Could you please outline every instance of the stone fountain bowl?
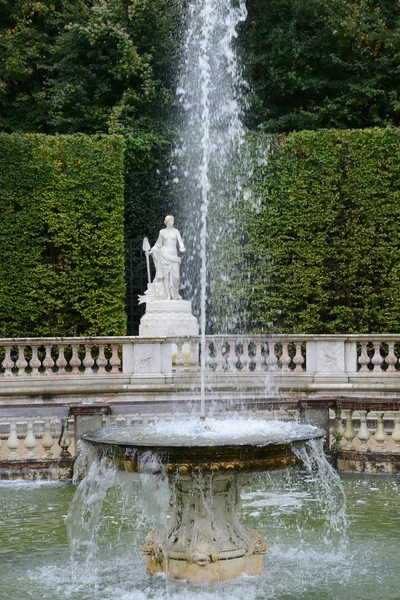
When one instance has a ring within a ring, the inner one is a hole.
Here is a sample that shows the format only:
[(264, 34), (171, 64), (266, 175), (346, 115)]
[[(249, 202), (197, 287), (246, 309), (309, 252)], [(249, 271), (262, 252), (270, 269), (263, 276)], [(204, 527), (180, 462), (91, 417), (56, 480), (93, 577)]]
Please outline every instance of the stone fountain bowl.
[(300, 451), (307, 441), (325, 437), (325, 431), (312, 426), (288, 422), (228, 417), (224, 418), (208, 418), (204, 423), (198, 420), (164, 421), (127, 427), (112, 427), (84, 434), (83, 438), (96, 452), (98, 459), (105, 458), (121, 469), (133, 472), (169, 475), (165, 479), (170, 495), (165, 527), (149, 532), (141, 549), (146, 556), (146, 569), (148, 574), (164, 573), (167, 577), (195, 583), (215, 582), (235, 578), (243, 574), (259, 576), (262, 572), (262, 555), (267, 552), (267, 545), (257, 531), (249, 529), (239, 521), (241, 488), (247, 478), (245, 472), (286, 468), (300, 462)]
[(111, 458), (118, 468), (132, 472), (157, 473), (162, 471), (170, 473), (241, 471), (256, 471), (275, 470), (293, 466), (300, 462), (296, 449), (313, 439), (325, 438), (325, 431), (310, 425), (303, 425), (291, 422), (227, 419), (209, 419), (204, 424), (198, 421), (162, 422), (144, 425), (140, 424), (127, 427), (111, 427), (84, 434), (81, 438), (96, 448), (98, 455)]

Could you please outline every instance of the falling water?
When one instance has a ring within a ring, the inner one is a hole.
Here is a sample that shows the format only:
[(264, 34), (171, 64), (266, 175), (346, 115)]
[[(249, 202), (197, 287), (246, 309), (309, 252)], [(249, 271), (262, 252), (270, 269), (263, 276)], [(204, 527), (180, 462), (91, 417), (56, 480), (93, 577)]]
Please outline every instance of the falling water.
[[(241, 91), (244, 85), (235, 47), (239, 23), (245, 20), (247, 13), (244, 0), (191, 0), (188, 7), (186, 37), (183, 50), (181, 74), (177, 93), (183, 107), (181, 141), (176, 153), (182, 177), (175, 177), (180, 196), (184, 236), (188, 249), (185, 268), (182, 272), (188, 295), (193, 298), (195, 309), (200, 315), (201, 345), (201, 416), (204, 417), (204, 405), (205, 337), (207, 326), (208, 288), (218, 280), (224, 289), (229, 278), (229, 267), (232, 262), (231, 242), (235, 225), (234, 208), (241, 192), (239, 179), (231, 173), (232, 165), (238, 164), (243, 138), (242, 112), (243, 106)], [(230, 321), (235, 313), (230, 306)]]
[[(156, 453), (145, 450), (140, 458), (140, 463), (158, 463), (160, 467), (156, 473), (148, 474), (144, 468), (140, 475), (118, 470), (112, 460), (99, 456), (93, 463), (93, 449), (86, 443), (82, 443), (81, 458), (92, 464), (75, 493), (66, 522), (70, 546), (72, 552), (71, 575), (79, 581), (85, 572), (91, 573), (91, 577), (101, 578), (102, 574), (98, 570), (100, 549), (104, 526), (104, 505), (111, 490), (116, 496), (121, 514), (114, 521), (120, 521), (117, 539), (124, 537), (122, 529), (127, 527), (132, 529), (132, 536), (138, 529), (142, 542), (149, 527), (167, 527), (171, 493), (165, 472)], [(278, 535), (271, 550), (279, 553), (281, 543), (286, 547), (285, 535), (293, 535), (293, 529), (297, 530), (296, 546), (293, 552), (305, 551), (305, 558), (310, 551), (321, 557), (333, 552), (331, 559), (341, 565), (347, 552), (347, 532), (346, 501), (342, 484), (338, 475), (328, 463), (324, 454), (321, 440), (312, 440), (293, 447), (308, 474), (291, 469), (275, 473), (253, 474), (253, 484), (248, 483), (247, 492), (243, 494), (243, 500), (249, 504), (249, 509), (272, 506), (272, 502), (282, 503), (290, 501), (290, 513), (295, 520)], [(268, 436), (295, 436), (298, 429), (312, 427), (289, 422), (265, 422), (253, 419), (244, 424), (242, 418), (229, 420), (228, 428), (225, 421), (210, 420), (211, 431), (207, 433), (214, 440), (225, 440), (227, 429), (233, 433), (233, 438), (243, 439), (243, 431), (262, 432)], [(195, 419), (186, 423), (167, 423), (167, 438), (197, 439), (200, 434)], [(151, 435), (161, 437), (165, 427), (156, 422), (147, 426)], [(118, 428), (121, 439), (132, 434), (129, 428)], [(312, 542), (305, 542), (308, 535), (312, 535)], [(317, 538), (313, 531), (317, 525)], [(211, 594), (212, 600), (219, 596)], [(175, 478), (179, 483), (179, 472)], [(306, 549), (311, 543), (312, 549)]]

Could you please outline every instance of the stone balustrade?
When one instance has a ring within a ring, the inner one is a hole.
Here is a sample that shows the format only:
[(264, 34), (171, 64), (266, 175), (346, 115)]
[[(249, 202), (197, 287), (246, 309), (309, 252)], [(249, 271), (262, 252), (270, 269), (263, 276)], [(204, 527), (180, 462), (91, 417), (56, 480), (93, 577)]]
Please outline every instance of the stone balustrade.
[[(76, 442), (83, 431), (100, 427), (105, 423), (126, 424), (161, 418), (171, 418), (172, 411), (195, 414), (199, 410), (200, 388), (199, 358), (200, 340), (198, 336), (174, 338), (102, 337), (0, 339), (0, 469), (21, 469), (29, 463), (33, 467), (46, 462), (48, 468), (58, 468), (62, 461), (70, 466), (76, 451)], [(376, 465), (385, 465), (380, 470), (400, 469), (400, 335), (351, 335), (347, 336), (301, 335), (260, 335), (208, 336), (206, 363), (207, 410), (250, 410), (264, 418), (274, 414), (279, 418), (297, 418), (326, 428), (331, 449), (342, 469), (376, 470)], [(335, 410), (335, 423), (328, 429), (329, 413)]]
[(27, 339), (0, 339), (0, 374), (4, 377), (10, 377), (14, 376), (23, 377), (81, 375), (98, 375), (119, 374), (121, 370), (121, 351), (118, 338), (47, 338), (41, 339), (35, 338)]
[[(124, 373), (181, 372), (197, 372), (199, 368), (199, 336), (184, 338), (100, 337), (0, 339), (0, 377), (77, 376), (87, 375), (106, 376)], [(398, 374), (400, 370), (400, 335), (351, 335), (347, 336), (279, 335), (207, 336), (206, 370), (210, 373), (253, 373), (262, 372), (290, 374), (310, 373), (317, 374), (329, 373), (348, 374), (362, 373), (375, 374)]]
[(337, 408), (335, 416), (335, 425), (331, 429), (330, 444), (337, 450), (369, 452), (396, 452), (400, 453), (400, 409), (387, 411), (385, 410), (372, 410), (368, 409), (364, 410), (345, 409)]
[(0, 416), (0, 461), (10, 461), (28, 459), (58, 459), (64, 451), (65, 456), (73, 456), (72, 446), (74, 440), (69, 436), (66, 421), (58, 418), (13, 418), (5, 420)]
[[(30, 409), (19, 409), (19, 416), (11, 417), (12, 409), (0, 410), (0, 478), (14, 478), (20, 476), (34, 478), (57, 478), (61, 476), (71, 476), (71, 469), (77, 453), (77, 441), (80, 431), (93, 427), (115, 426), (121, 427), (160, 420), (171, 420), (177, 417), (171, 409), (157, 412), (133, 405), (116, 405), (112, 407), (60, 407), (56, 410), (36, 408), (37, 416), (25, 416), (33, 413)], [(328, 429), (327, 448), (335, 459), (340, 470), (376, 471), (393, 473), (400, 471), (400, 402), (371, 400), (319, 398), (314, 401), (320, 412), (322, 408), (331, 419)], [(253, 416), (264, 419), (302, 420), (304, 400), (287, 399), (253, 410)], [(193, 415), (187, 406), (185, 412), (180, 412), (179, 419), (186, 419)], [(97, 413), (97, 423), (90, 421), (93, 410)], [(306, 402), (309, 409), (314, 403), (309, 398)], [(90, 419), (78, 424), (81, 417)]]

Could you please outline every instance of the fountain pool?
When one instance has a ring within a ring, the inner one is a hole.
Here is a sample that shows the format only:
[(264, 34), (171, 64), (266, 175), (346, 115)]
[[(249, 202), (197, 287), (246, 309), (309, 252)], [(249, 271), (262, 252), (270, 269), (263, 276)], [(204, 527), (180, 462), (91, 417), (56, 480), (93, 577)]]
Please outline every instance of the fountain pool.
[(211, 588), (179, 581), (165, 580), (164, 576), (148, 577), (139, 547), (146, 532), (154, 523), (142, 517), (139, 482), (131, 481), (131, 499), (124, 498), (123, 487), (108, 490), (98, 524), (96, 552), (84, 560), (77, 554), (72, 562), (68, 545), (64, 520), (76, 488), (68, 483), (0, 482), (0, 598), (16, 600), (39, 598), (46, 600), (216, 600), (351, 600), (398, 600), (399, 594), (398, 549), (400, 545), (400, 481), (397, 477), (342, 474), (341, 479), (347, 499), (347, 511), (349, 522), (347, 547), (342, 544), (340, 531), (334, 527), (324, 540), (327, 522), (336, 513), (322, 514), (315, 501), (322, 487), (315, 474), (293, 471), (254, 474), (243, 496), (242, 522), (249, 528), (255, 527), (270, 543), (269, 553), (264, 557), (265, 566), (264, 575), (252, 578), (245, 577), (215, 585)]

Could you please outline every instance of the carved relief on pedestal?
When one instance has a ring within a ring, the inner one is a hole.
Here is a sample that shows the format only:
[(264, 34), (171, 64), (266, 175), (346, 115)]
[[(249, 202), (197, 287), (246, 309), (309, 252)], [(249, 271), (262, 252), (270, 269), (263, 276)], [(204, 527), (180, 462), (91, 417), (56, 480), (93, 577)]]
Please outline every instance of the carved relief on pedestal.
[(236, 577), (246, 572), (253, 574), (261, 573), (261, 555), (267, 552), (267, 546), (259, 533), (248, 529), (239, 522), (238, 513), (240, 502), (240, 476), (236, 473), (227, 471), (223, 473), (203, 474), (190, 472), (173, 476), (175, 490), (170, 506), (168, 528), (151, 532), (141, 548), (142, 552), (147, 555), (147, 569), (150, 574), (162, 571), (167, 572), (170, 577), (186, 578), (190, 581), (200, 581), (221, 580)]
[(134, 367), (134, 372), (138, 374), (154, 374), (160, 372), (160, 359), (158, 349), (157, 347), (149, 344), (138, 344), (135, 346)]
[(343, 344), (339, 342), (323, 342), (318, 345), (318, 372), (335, 373), (344, 372), (344, 351)]
[(140, 322), (140, 335), (150, 337), (157, 336), (173, 337), (179, 335), (196, 335), (198, 332), (198, 326), (196, 318), (189, 312), (176, 310), (172, 311), (162, 310), (153, 310), (145, 313)]

